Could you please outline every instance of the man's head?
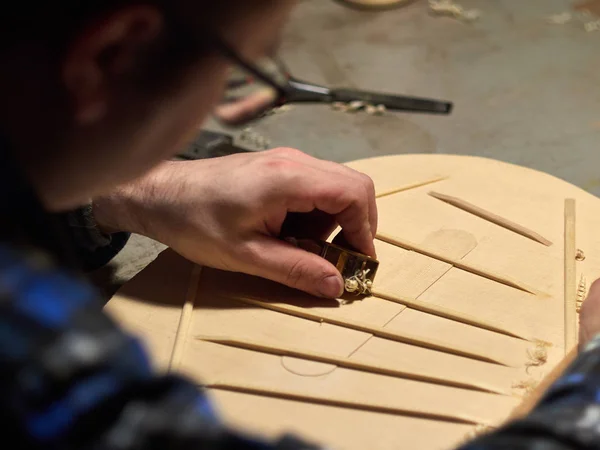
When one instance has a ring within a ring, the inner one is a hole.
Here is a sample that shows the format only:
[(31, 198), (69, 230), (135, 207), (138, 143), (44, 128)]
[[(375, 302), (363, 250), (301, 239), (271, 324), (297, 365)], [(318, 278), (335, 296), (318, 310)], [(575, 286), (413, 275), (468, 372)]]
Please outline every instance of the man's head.
[(293, 0), (150, 0), (139, 2), (127, 0), (59, 0), (55, 2), (39, 2), (42, 6), (20, 6), (0, 20), (2, 24), (0, 51), (5, 67), (0, 75), (0, 87), (3, 100), (0, 106), (0, 131), (10, 139), (27, 174), (48, 208), (56, 210), (75, 206), (119, 183), (141, 174), (159, 161), (172, 155), (190, 138), (221, 97), (229, 62), (210, 43), (215, 34), (248, 60), (254, 60), (272, 49), (292, 4)]

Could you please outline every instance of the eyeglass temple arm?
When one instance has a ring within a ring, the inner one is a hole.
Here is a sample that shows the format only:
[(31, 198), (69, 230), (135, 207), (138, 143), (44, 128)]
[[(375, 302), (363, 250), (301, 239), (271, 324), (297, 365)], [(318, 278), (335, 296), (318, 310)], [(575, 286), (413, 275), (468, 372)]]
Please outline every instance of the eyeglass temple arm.
[(244, 69), (259, 80), (276, 90), (280, 96), (285, 95), (285, 87), (276, 82), (275, 80), (263, 71), (254, 65), (248, 62), (227, 44), (215, 35), (213, 35), (211, 40), (213, 45), (227, 58)]

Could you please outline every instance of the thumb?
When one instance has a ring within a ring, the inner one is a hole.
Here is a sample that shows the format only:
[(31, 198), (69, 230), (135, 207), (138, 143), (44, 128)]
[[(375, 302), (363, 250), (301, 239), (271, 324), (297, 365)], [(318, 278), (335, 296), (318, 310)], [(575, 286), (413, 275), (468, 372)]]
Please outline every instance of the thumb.
[(284, 241), (269, 236), (261, 236), (252, 243), (252, 274), (295, 288), (320, 297), (331, 298), (340, 297), (343, 293), (344, 285), (341, 275), (333, 265), (324, 259), (312, 253), (294, 246)]

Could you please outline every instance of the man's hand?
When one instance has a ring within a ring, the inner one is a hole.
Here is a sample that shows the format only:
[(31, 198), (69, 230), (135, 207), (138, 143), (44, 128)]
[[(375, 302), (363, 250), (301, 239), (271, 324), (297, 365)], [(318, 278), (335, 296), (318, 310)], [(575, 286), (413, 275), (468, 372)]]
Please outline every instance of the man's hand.
[(369, 177), (339, 164), (319, 160), (293, 149), (277, 149), (258, 153), (236, 155), (208, 160), (164, 163), (143, 178), (120, 188), (111, 195), (94, 201), (94, 213), (99, 225), (107, 230), (120, 230), (140, 233), (162, 242), (189, 259), (203, 265), (261, 276), (322, 297), (337, 297), (344, 291), (342, 279), (336, 268), (322, 258), (284, 242), (281, 236), (325, 238), (339, 225), (347, 242), (360, 251), (375, 257), (374, 241), (377, 225), (377, 212), (373, 182)]

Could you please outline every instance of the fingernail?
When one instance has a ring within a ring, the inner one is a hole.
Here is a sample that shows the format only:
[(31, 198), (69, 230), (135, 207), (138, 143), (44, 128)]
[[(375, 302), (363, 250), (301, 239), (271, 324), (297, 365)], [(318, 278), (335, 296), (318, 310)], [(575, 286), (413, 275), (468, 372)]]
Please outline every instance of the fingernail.
[(333, 275), (322, 280), (319, 287), (319, 291), (323, 297), (331, 298), (335, 298), (340, 297), (343, 293), (343, 285), (341, 277)]

